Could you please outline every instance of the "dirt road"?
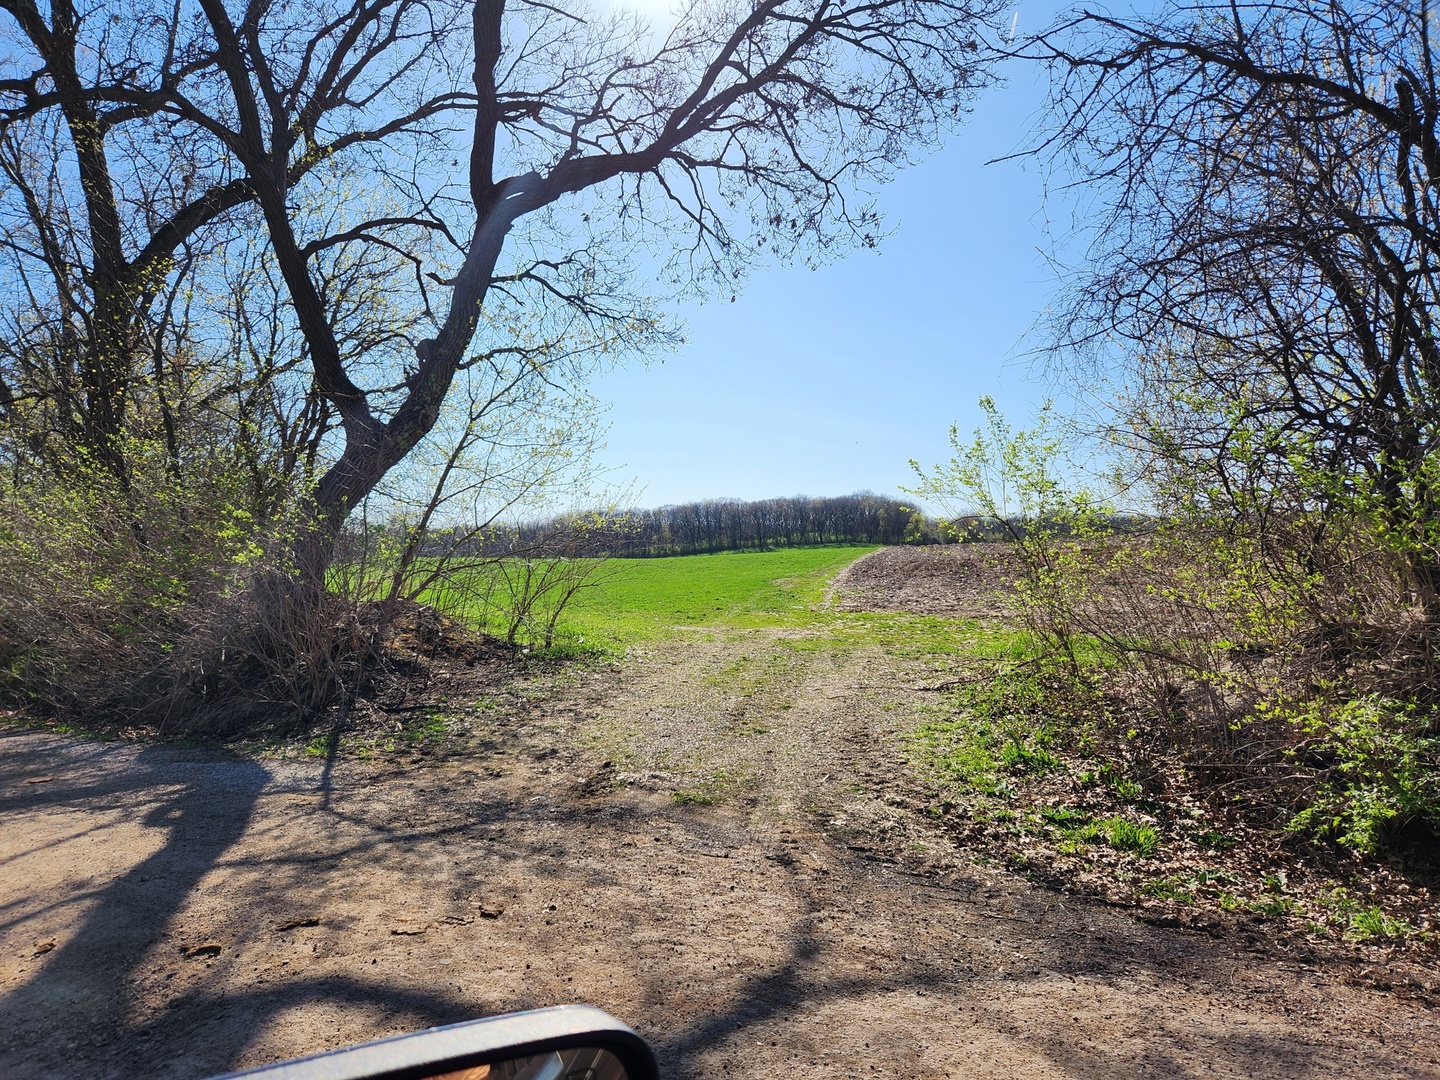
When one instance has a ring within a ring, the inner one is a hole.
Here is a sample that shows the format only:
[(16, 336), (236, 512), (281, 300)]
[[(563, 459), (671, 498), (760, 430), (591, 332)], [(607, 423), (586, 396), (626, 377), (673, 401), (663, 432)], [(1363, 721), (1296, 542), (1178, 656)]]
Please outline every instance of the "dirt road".
[(866, 647), (828, 648), (792, 632), (698, 633), (613, 666), (528, 677), (455, 703), (468, 729), (438, 754), (316, 757), (234, 756), (163, 746), (88, 743), (12, 728), (0, 738), (0, 1077), (196, 1077), (439, 1023), (560, 1002), (591, 1002), (628, 1021), (656, 1044), (667, 1077), (781, 1077), (1440, 1076), (1440, 1022), (1427, 1007), (1199, 934), (1159, 926), (974, 863), (916, 814), (898, 740), (936, 669)]

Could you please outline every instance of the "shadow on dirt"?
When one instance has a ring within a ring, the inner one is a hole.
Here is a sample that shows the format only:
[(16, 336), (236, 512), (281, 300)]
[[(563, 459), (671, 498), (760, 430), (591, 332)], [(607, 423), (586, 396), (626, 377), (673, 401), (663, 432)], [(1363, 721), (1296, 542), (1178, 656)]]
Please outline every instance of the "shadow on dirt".
[[(1179, 966), (1172, 945), (1144, 925), (1107, 927), (1092, 941), (1078, 940), (1054, 950), (1041, 970), (1007, 972), (984, 963), (964, 971), (944, 956), (901, 956), (901, 963), (864, 975), (840, 978), (827, 974), (830, 950), (824, 938), (801, 930), (808, 918), (796, 919), (788, 956), (722, 1007), (694, 1018), (680, 1030), (653, 1036), (663, 1075), (678, 1080), (696, 1080), (733, 1074), (783, 1077), (884, 1075), (926, 1080), (984, 1075), (1044, 1075), (1106, 1080), (1118, 1076), (1182, 1078), (1224, 1075), (1259, 1077), (1333, 1076), (1339, 1060), (1325, 1039), (1298, 1029), (1238, 1032), (1197, 1011), (1180, 1022), (1160, 1006), (1121, 1041), (1067, 1013), (1076, 1000), (1058, 989), (1055, 977), (1082, 973), (1110, 980), (1175, 980), (1178, 966), (1196, 967), (1217, 986), (1233, 976), (1233, 959), (1215, 942), (1195, 941)], [(1359, 1056), (1388, 1076), (1396, 1063), (1379, 1045)], [(849, 1018), (849, 1025), (815, 1033), (815, 1016)], [(1107, 917), (1082, 899), (1068, 916)], [(1418, 1062), (1394, 1075), (1424, 1077), (1435, 1074)], [(1033, 1014), (1035, 999), (1044, 1001), (1042, 1023)], [(972, 1053), (975, 1071), (955, 1063)], [(837, 1046), (853, 1048), (837, 1062)], [(1000, 942), (1007, 954), (1020, 942)], [(1026, 939), (1026, 947), (1044, 946), (1038, 939)], [(751, 1060), (765, 1061), (767, 1067), (755, 1070)], [(922, 940), (909, 948), (926, 951)]]
[[(284, 1048), (297, 1053), (361, 1037), (587, 997), (654, 1039), (667, 1078), (876, 1075), (924, 1080), (967, 1073), (932, 1066), (931, 1057), (973, 1061), (982, 1075), (1198, 1076), (1210, 1071), (1260, 1076), (1396, 1073), (1397, 1053), (1357, 1035), (1337, 1058), (1326, 1034), (1292, 1014), (1336, 1008), (1331, 988), (1307, 989), (1226, 943), (1148, 926), (1110, 910), (991, 873), (941, 883), (908, 874), (897, 863), (872, 861), (811, 832), (789, 847), (726, 809), (691, 809), (632, 792), (580, 799), (539, 754), (502, 779), (455, 770), (375, 775), (364, 783), (334, 784), (334, 761), (284, 775), (249, 760), (204, 758), (173, 749), (96, 746), (28, 734), (11, 746), (0, 731), (0, 815), (24, 812), (29, 841), (12, 853), (76, 843), (76, 819), (104, 844), (120, 834), (143, 841), (111, 877), (76, 871), (57, 900), (78, 912), (51, 952), (28, 960), (21, 982), (0, 1001), (0, 1074), (28, 1077), (205, 1076)], [(282, 968), (285, 927), (312, 927), (321, 945), (331, 927), (350, 954)], [(514, 890), (504, 919), (478, 918), (447, 938), (450, 912), (464, 913), (472, 885)], [(432, 929), (413, 938), (372, 917), (378, 909), (425, 912)], [(34, 946), (18, 937), (20, 905), (0, 913), (10, 952)], [(1221, 994), (1230, 1016), (1206, 1009)], [(449, 969), (451, 953), (477, 961)], [(1247, 999), (1244, 978), (1262, 987)]]
[[(145, 830), (164, 830), (159, 848), (106, 885), (79, 898), (87, 910), (74, 932), (44, 957), (29, 979), (0, 1000), (0, 1070), (58, 1076), (186, 1076), (223, 1071), (239, 1058), (251, 1036), (271, 1018), (300, 1003), (321, 1000), (415, 1017), (418, 1027), (473, 1018), (474, 1009), (440, 993), (416, 991), (353, 978), (300, 979), (266, 989), (205, 991), (173, 998), (158, 1016), (135, 1001), (136, 973), (155, 948), (174, 947), (175, 919), (199, 884), (250, 827), (256, 801), (272, 777), (264, 767), (246, 760), (187, 760), (173, 749), (87, 746), (85, 755), (95, 768), (73, 781), (46, 776), (34, 755), (0, 755), (0, 813), (80, 805), (131, 812)], [(189, 942), (190, 962), (204, 962), (206, 943)], [(106, 760), (115, 755), (124, 758), (118, 769)]]

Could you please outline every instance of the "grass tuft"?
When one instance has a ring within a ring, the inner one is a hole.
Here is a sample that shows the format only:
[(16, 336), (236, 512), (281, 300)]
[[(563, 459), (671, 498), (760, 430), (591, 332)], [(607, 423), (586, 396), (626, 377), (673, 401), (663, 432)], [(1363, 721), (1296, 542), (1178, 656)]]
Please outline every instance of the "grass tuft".
[(695, 788), (697, 789), (675, 789), (670, 793), (671, 802), (677, 805), (699, 805), (704, 806), (713, 805), (721, 801), (719, 796), (716, 792)]
[(1146, 858), (1151, 857), (1159, 851), (1160, 839), (1158, 832), (1152, 826), (1136, 824), (1121, 817), (1110, 817), (1093, 822), (1079, 830), (1078, 839), (1085, 841), (1101, 840), (1116, 850), (1130, 852)]
[(1371, 906), (1361, 909), (1354, 913), (1351, 918), (1347, 936), (1355, 941), (1364, 942), (1387, 940), (1401, 938), (1412, 932), (1412, 927), (1402, 919), (1390, 918), (1378, 907)]

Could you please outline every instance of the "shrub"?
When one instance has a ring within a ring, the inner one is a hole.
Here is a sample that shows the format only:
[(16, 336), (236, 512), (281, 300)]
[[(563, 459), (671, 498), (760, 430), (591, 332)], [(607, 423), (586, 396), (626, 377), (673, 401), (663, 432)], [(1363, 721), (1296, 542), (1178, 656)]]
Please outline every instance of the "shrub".
[(1316, 761), (1329, 760), (1311, 802), (1291, 818), (1290, 830), (1333, 839), (1346, 846), (1367, 854), (1377, 852), (1387, 836), (1416, 821), (1440, 831), (1440, 738), (1428, 729), (1429, 718), (1412, 703), (1405, 704), (1370, 696), (1333, 705), (1319, 700), (1293, 718), (1313, 737), (1296, 755)]
[(36, 481), (0, 487), (0, 665), (0, 690), (19, 704), (113, 727), (133, 726), (226, 733), (264, 713), (267, 725), (306, 716), (327, 704), (352, 667), (361, 633), (354, 605), (307, 587), (286, 565), (294, 531), (271, 520), (262, 525), (247, 504), (244, 475), (215, 460), (200, 464), (182, 483), (140, 446), (128, 454), (134, 465), (123, 483), (103, 468), (75, 470), (63, 483)]
[[(1440, 554), (1440, 522), (1399, 510), (1393, 493), (1381, 493), (1362, 475), (1324, 467), (1321, 448), (1256, 432), (1226, 445), (1224, 469), (1166, 441), (1164, 431), (1146, 432), (1152, 455), (1131, 477), (1145, 482), (1158, 513), (1141, 529), (1119, 529), (1099, 498), (1066, 490), (1059, 458), (1063, 442), (1045, 431), (1013, 432), (985, 401), (990, 429), (965, 446), (952, 434), (956, 460), (923, 476), (921, 494), (973, 506), (1005, 524), (1022, 570), (1017, 606), (1034, 637), (1071, 668), (1071, 687), (1086, 686), (1094, 714), (1079, 725), (1110, 744), (1112, 758), (1178, 758), (1191, 785), (1225, 794), (1228, 804), (1275, 828), (1374, 855), (1407, 826), (1440, 831), (1440, 620), (1424, 570)], [(1140, 785), (1116, 774), (1117, 795), (1139, 799)], [(1077, 695), (1065, 689), (1051, 697), (1051, 708), (1071, 708)], [(1007, 766), (1019, 767), (1024, 747), (1002, 749)]]

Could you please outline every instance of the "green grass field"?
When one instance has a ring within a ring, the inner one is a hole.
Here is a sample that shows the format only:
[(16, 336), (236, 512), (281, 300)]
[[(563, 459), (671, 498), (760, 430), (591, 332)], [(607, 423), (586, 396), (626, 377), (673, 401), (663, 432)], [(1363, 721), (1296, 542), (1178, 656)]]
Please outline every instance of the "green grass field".
[[(613, 648), (663, 636), (676, 627), (714, 626), (735, 627), (800, 625), (818, 618), (826, 584), (842, 569), (875, 548), (868, 546), (828, 546), (645, 559), (610, 560), (599, 570), (598, 583), (577, 593), (561, 617), (556, 638), (557, 646)], [(454, 613), (473, 623), (481, 623), (481, 612), (461, 609)], [(499, 630), (493, 617), (484, 628), (492, 632)], [(454, 611), (440, 596), (438, 605)]]
[[(785, 647), (793, 650), (840, 649), (879, 646), (898, 655), (917, 657), (964, 656), (972, 658), (1013, 659), (1029, 655), (1033, 644), (1024, 631), (990, 622), (897, 612), (849, 612), (824, 606), (825, 588), (841, 570), (876, 548), (858, 545), (813, 547), (644, 559), (614, 559), (602, 565), (596, 584), (582, 589), (564, 610), (553, 642), (557, 653), (611, 651), (668, 636), (680, 628), (739, 630), (766, 628), (802, 628), (809, 632), (786, 640)], [(498, 608), (486, 609), (455, 594), (422, 597), (443, 611), (480, 630), (503, 636), (506, 628)], [(535, 647), (540, 644), (533, 633), (522, 629), (517, 640)]]
[(667, 627), (707, 625), (750, 626), (804, 621), (822, 601), (825, 586), (837, 572), (875, 548), (846, 546), (805, 548), (616, 561), (604, 568), (609, 577), (597, 587), (580, 593), (566, 614), (566, 622), (573, 630), (622, 639), (651, 636)]

